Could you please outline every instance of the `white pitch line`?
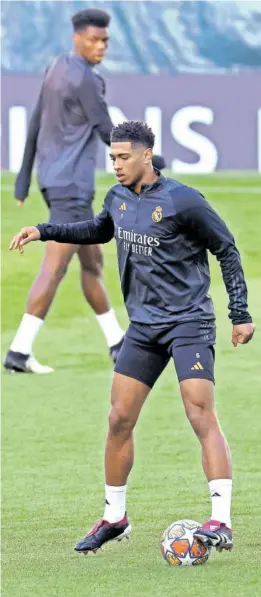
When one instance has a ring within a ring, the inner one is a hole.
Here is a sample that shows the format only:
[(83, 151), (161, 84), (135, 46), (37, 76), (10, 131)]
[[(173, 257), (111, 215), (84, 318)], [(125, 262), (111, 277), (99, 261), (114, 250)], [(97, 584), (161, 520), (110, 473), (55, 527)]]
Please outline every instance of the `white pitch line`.
[[(205, 186), (202, 182), (197, 185), (192, 185), (208, 193), (227, 194), (259, 194), (261, 198), (261, 186), (225, 186), (227, 187), (219, 186)], [(97, 185), (96, 190), (105, 192), (109, 190), (112, 185)], [(7, 185), (3, 184), (0, 189), (3, 191), (10, 191), (14, 192), (14, 187), (11, 185)], [(30, 193), (39, 192), (38, 188), (34, 186), (31, 186)]]

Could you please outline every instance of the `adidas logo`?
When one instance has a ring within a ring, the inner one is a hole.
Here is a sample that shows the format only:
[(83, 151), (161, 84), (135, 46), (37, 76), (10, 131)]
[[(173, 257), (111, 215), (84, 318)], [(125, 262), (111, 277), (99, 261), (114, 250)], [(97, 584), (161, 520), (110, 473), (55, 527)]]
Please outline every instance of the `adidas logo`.
[(126, 204), (124, 201), (119, 208), (120, 211), (125, 211), (127, 209)]
[(204, 368), (200, 362), (198, 361), (195, 365), (191, 367), (191, 370), (203, 370)]

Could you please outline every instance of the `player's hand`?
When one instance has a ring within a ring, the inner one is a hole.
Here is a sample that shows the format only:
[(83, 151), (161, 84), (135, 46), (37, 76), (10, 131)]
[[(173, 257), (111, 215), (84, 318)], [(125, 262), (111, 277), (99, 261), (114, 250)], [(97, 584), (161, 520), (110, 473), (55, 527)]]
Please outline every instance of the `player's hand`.
[(18, 207), (21, 207), (19, 208), (23, 207), (24, 203), (25, 202), (19, 199), (17, 199), (17, 203)]
[(18, 249), (22, 255), (24, 252), (24, 245), (25, 245), (32, 241), (40, 240), (40, 232), (37, 227), (31, 226), (33, 227), (28, 227), (22, 228), (20, 232), (16, 235), (13, 238), (10, 244), (9, 249), (9, 250)]
[(238, 324), (233, 326), (232, 337), (232, 342), (235, 348), (239, 344), (245, 344), (249, 342), (253, 336), (254, 335), (255, 327), (253, 323), (246, 323), (242, 324)]

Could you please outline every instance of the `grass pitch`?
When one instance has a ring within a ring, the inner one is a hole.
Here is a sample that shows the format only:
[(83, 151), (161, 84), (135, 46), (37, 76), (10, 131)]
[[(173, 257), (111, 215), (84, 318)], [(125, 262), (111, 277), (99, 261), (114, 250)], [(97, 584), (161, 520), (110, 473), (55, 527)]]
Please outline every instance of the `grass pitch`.
[[(172, 569), (162, 559), (159, 544), (162, 532), (173, 521), (183, 517), (203, 521), (209, 517), (210, 505), (207, 486), (200, 464), (199, 448), (183, 412), (173, 365), (169, 366), (148, 399), (136, 430), (136, 462), (130, 478), (128, 497), (128, 513), (134, 529), (131, 542), (111, 543), (95, 556), (82, 557), (73, 551), (74, 544), (103, 513), (103, 449), (106, 430), (112, 369), (107, 350), (93, 314), (81, 295), (77, 257), (73, 261), (35, 346), (35, 352), (40, 361), (55, 367), (55, 373), (47, 376), (2, 374), (3, 400), (3, 483), (2, 487), (3, 588), (3, 597), (70, 597), (86, 595), (93, 597), (185, 597), (213, 594), (217, 597), (260, 597), (261, 526), (260, 407), (261, 384), (260, 315), (261, 286), (260, 276), (261, 182), (259, 177), (244, 175), (228, 177), (216, 174), (212, 176), (183, 179), (201, 190), (224, 218), (234, 233), (241, 253), (249, 290), (249, 308), (257, 325), (256, 337), (248, 346), (233, 348), (231, 341), (231, 325), (227, 317), (227, 299), (218, 266), (211, 258), (212, 294), (216, 308), (218, 332), (217, 340), (216, 391), (218, 413), (231, 447), (234, 465), (234, 488), (233, 519), (235, 546), (232, 553), (214, 554), (204, 567)], [(41, 243), (29, 245), (23, 257), (7, 251), (10, 238), (23, 226), (46, 221), (47, 211), (35, 187), (22, 210), (18, 209), (12, 197), (13, 176), (5, 174), (2, 181), (2, 257), (2, 343), (3, 355), (8, 348), (24, 311), (27, 292), (38, 270), (44, 249)], [(120, 292), (115, 255), (115, 245), (113, 241), (105, 249), (105, 279), (112, 303), (123, 326), (128, 324)], [(100, 206), (106, 190), (114, 181), (113, 176), (100, 173), (97, 179), (96, 212)]]

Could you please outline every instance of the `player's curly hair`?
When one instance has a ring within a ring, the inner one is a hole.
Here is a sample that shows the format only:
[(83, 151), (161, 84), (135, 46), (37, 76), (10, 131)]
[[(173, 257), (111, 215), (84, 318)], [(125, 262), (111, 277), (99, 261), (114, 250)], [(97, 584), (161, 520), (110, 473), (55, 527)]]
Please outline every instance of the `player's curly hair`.
[(80, 31), (84, 29), (89, 26), (93, 26), (103, 28), (108, 27), (111, 18), (109, 14), (103, 10), (99, 9), (89, 8), (91, 9), (86, 9), (78, 12), (72, 16), (72, 23), (74, 31)]
[(142, 145), (148, 148), (153, 148), (155, 140), (155, 136), (151, 128), (143, 121), (132, 121), (126, 121), (118, 125), (113, 127), (111, 134), (111, 142), (129, 141), (133, 144), (137, 144)]

